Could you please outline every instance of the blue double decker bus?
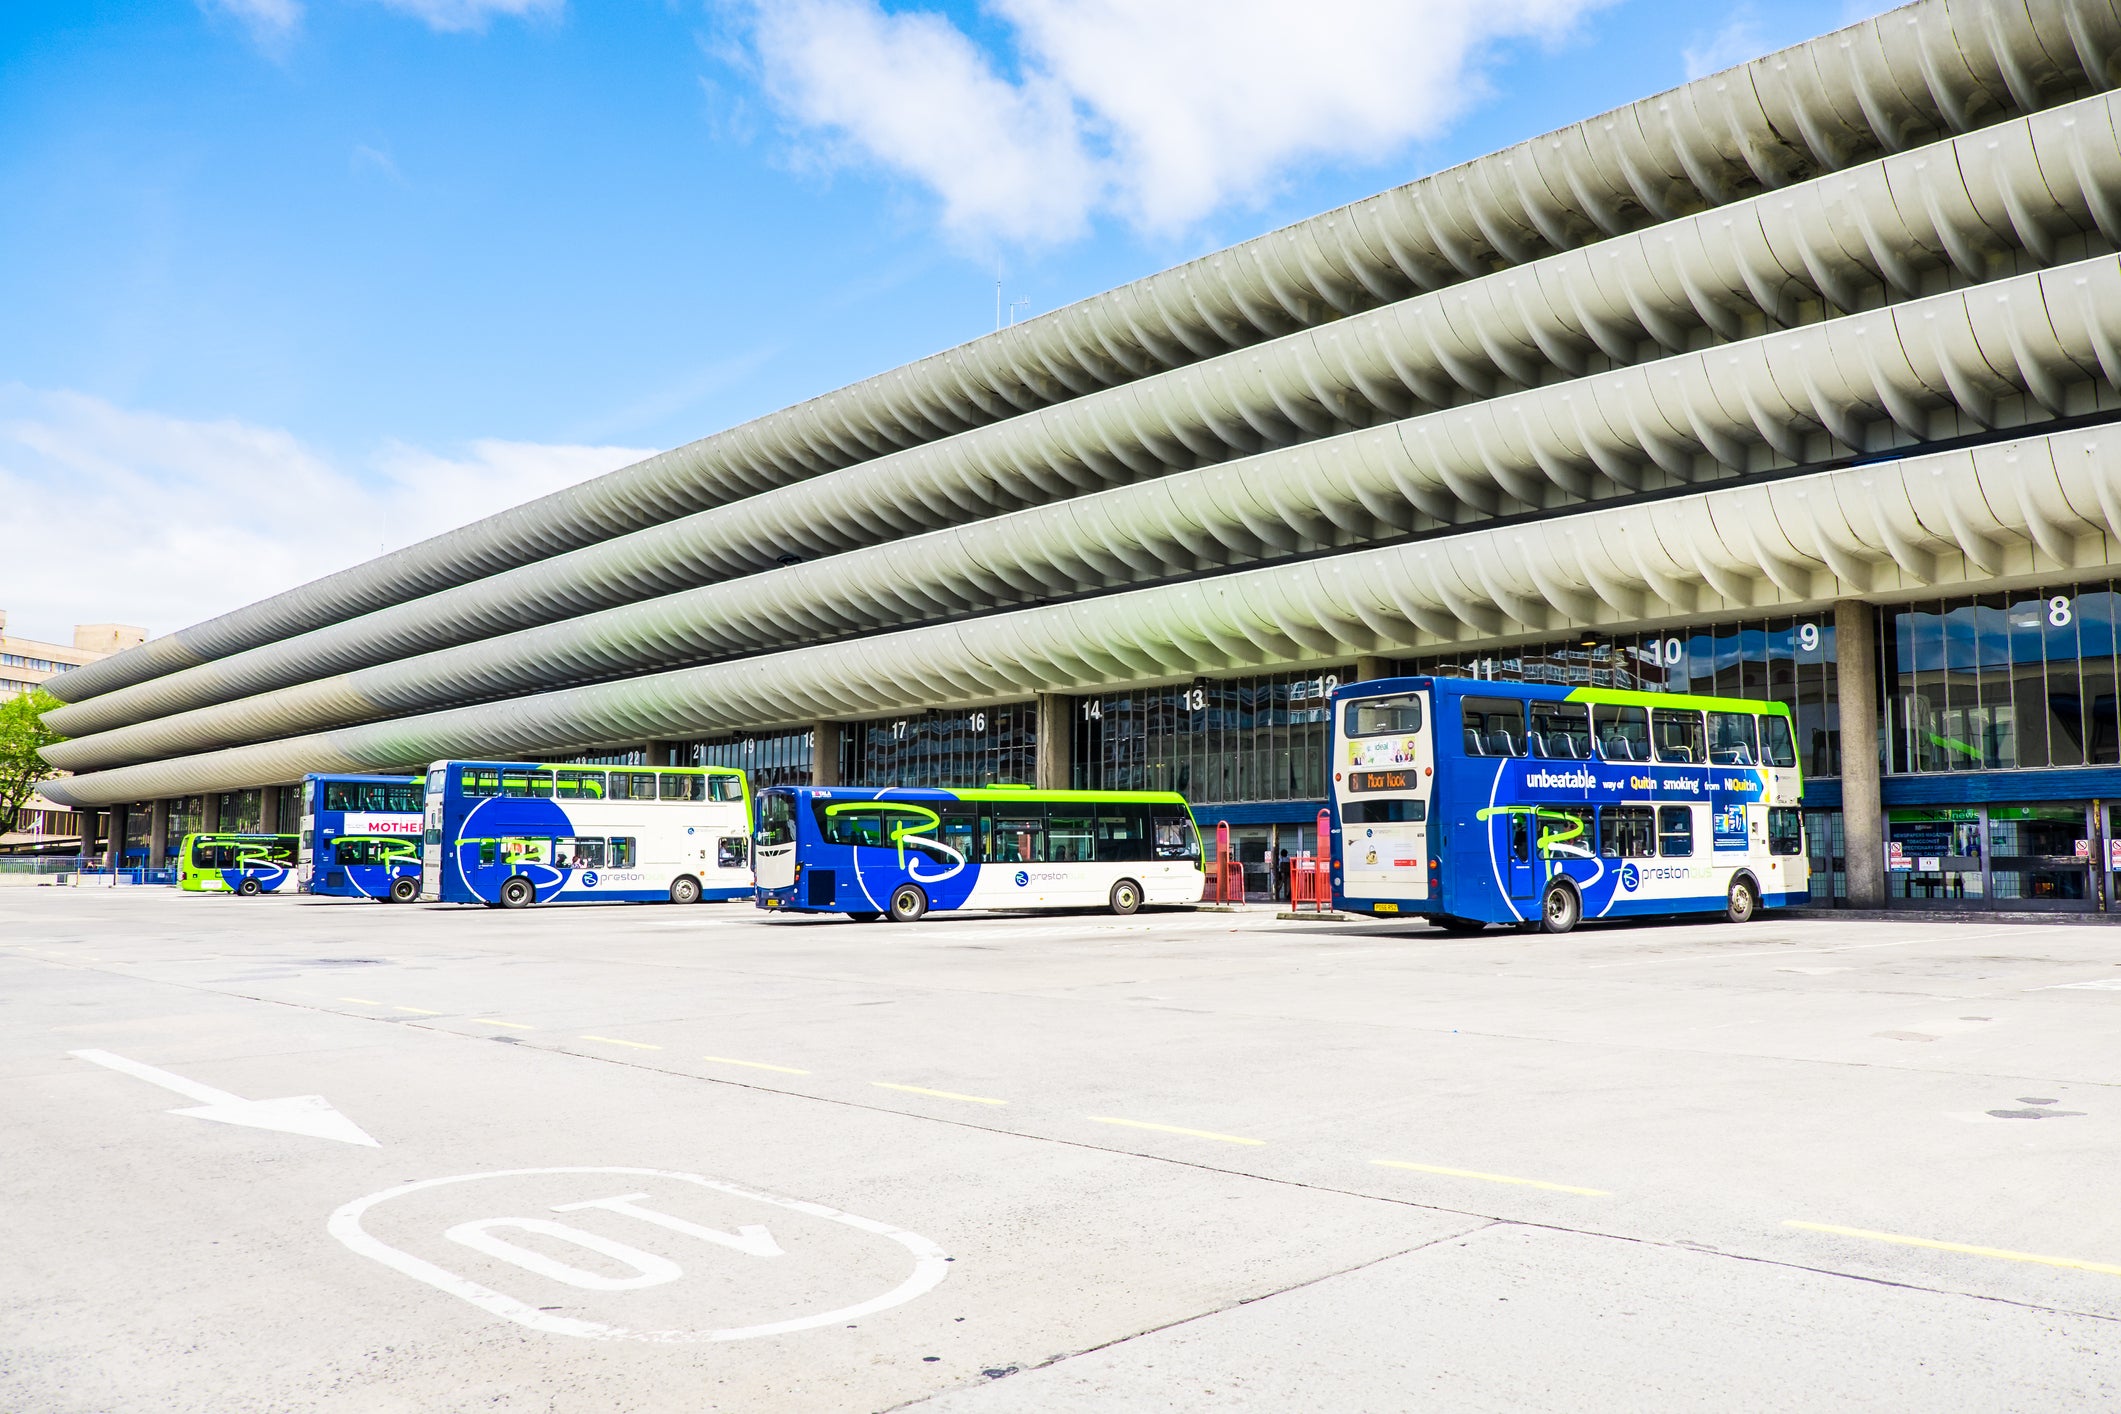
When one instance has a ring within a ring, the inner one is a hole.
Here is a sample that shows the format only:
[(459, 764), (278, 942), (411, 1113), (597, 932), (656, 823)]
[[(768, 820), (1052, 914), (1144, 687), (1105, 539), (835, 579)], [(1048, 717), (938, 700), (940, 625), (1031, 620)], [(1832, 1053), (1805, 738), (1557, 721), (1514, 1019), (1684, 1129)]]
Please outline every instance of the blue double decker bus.
[(312, 895), (410, 903), (420, 894), (420, 841), (424, 803), (423, 785), (418, 777), (346, 774), (312, 774), (304, 778), (300, 846), (302, 888)]
[(1145, 904), (1198, 904), (1205, 880), (1195, 822), (1186, 801), (1176, 793), (1040, 791), (1017, 785), (963, 789), (776, 787), (760, 793), (756, 841), (757, 905), (768, 910), (837, 912), (861, 921), (915, 921), (931, 910), (1105, 907), (1129, 915)]
[(1361, 682), (1335, 688), (1331, 796), (1335, 906), (1370, 915), (1418, 915), (1454, 931), (1511, 923), (1564, 933), (1582, 919), (1714, 913), (1742, 923), (1762, 908), (1807, 902), (1810, 886), (1802, 836), (1802, 786), (1788, 708), (1776, 702), (1420, 676)]
[(550, 902), (694, 902), (748, 898), (752, 891), (749, 846), (751, 800), (746, 776), (735, 768), (582, 767), (500, 762), (444, 761), (433, 764), (425, 779), (421, 897), (433, 901), (519, 908)]

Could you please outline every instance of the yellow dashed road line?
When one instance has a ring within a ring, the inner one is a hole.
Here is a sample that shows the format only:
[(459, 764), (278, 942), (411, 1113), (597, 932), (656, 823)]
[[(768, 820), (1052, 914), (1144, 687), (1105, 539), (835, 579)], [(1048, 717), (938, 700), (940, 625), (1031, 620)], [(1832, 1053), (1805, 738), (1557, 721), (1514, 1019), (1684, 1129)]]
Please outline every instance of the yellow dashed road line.
[(491, 1018), (471, 1018), (472, 1023), (514, 1029), (528, 1030), (534, 1028), (527, 1024)]
[(1372, 1159), (1374, 1165), (1444, 1176), (1461, 1178), (1589, 1196), (1611, 1196), (1609, 1191), (1513, 1176), (1385, 1159)]
[(2040, 1265), (2087, 1271), (2107, 1275), (2121, 1276), (2121, 1264), (2102, 1263), (2083, 1259), (2036, 1254), (1917, 1237), (1849, 1227), (1786, 1219), (1784, 1226), (1799, 1229), (1899, 1245)]
[(370, 1006), (382, 1006), (386, 1004), (370, 999), (341, 996), (338, 1000), (342, 1002)]
[(594, 1035), (582, 1035), (578, 1039), (606, 1044), (642, 1049), (659, 1050), (663, 1048), (659, 1045)]
[(1266, 1141), (1177, 1126), (1110, 1117), (1087, 1116), (1091, 1122), (1185, 1136), (1232, 1144), (1255, 1146), (1263, 1145)]
[(431, 1016), (444, 1014), (440, 1012), (421, 1008), (397, 1005), (391, 1009), (406, 1013)]
[(893, 1083), (872, 1081), (871, 1085), (881, 1088), (944, 1099), (996, 1106), (1008, 1104), (1005, 1100)]
[(796, 1075), (809, 1075), (809, 1071), (787, 1066), (715, 1056), (702, 1056), (703, 1060), (712, 1063), (737, 1066)]

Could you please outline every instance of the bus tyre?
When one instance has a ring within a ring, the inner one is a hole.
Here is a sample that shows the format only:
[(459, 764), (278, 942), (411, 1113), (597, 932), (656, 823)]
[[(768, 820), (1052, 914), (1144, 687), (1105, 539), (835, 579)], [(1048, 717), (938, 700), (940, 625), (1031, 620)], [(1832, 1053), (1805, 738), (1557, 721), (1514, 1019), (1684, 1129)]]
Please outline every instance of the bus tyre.
[(505, 880), (499, 891), (499, 903), (503, 908), (518, 909), (527, 907), (535, 902), (535, 888), (528, 879), (518, 875)]
[(1456, 935), (1471, 935), (1484, 931), (1487, 925), (1482, 921), (1445, 914), (1434, 916), (1433, 923), (1446, 932)]
[(420, 885), (417, 880), (402, 877), (392, 881), (389, 893), (390, 902), (406, 904), (416, 901), (420, 892)]
[(1121, 916), (1131, 915), (1137, 912), (1143, 902), (1141, 886), (1134, 880), (1122, 879), (1113, 886), (1108, 901), (1111, 913)]
[(238, 886), (237, 891), (243, 897), (255, 897), (262, 893), (262, 884), (255, 878), (244, 878)]
[(1581, 918), (1581, 899), (1569, 884), (1557, 882), (1549, 885), (1543, 896), (1539, 930), (1551, 934), (1564, 934), (1570, 932)]
[(1738, 877), (1732, 882), (1727, 899), (1726, 919), (1734, 923), (1744, 923), (1755, 917), (1758, 910), (1758, 896), (1756, 887), (1750, 878)]
[(675, 904), (691, 904), (699, 902), (702, 896), (702, 887), (698, 880), (688, 876), (681, 876), (671, 883), (669, 891), (670, 901)]
[(893, 891), (889, 903), (889, 916), (893, 922), (911, 922), (922, 918), (928, 909), (928, 900), (924, 891), (914, 884), (903, 884)]
[(854, 911), (847, 915), (851, 920), (861, 923), (871, 923), (881, 920), (884, 916), (881, 912), (867, 911)]

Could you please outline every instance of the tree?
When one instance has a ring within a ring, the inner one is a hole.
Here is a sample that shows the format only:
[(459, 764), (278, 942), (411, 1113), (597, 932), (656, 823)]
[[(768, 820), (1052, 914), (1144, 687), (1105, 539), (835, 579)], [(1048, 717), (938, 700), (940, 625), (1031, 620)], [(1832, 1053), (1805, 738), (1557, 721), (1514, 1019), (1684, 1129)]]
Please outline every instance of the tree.
[(0, 702), (0, 834), (13, 830), (18, 813), (27, 805), (39, 784), (58, 773), (44, 761), (39, 749), (65, 739), (43, 723), (44, 714), (61, 706), (60, 701), (40, 688), (33, 688), (26, 693)]

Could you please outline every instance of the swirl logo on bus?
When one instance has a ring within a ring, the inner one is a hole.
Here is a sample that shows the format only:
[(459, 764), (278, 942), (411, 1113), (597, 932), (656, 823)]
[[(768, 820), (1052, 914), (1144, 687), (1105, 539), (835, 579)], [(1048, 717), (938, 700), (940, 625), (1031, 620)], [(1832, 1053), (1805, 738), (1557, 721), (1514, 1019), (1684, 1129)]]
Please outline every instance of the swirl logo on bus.
[(1014, 882), (1017, 887), (1027, 887), (1030, 881), (1030, 877), (1027, 871), (1019, 870), (1014, 875)]

